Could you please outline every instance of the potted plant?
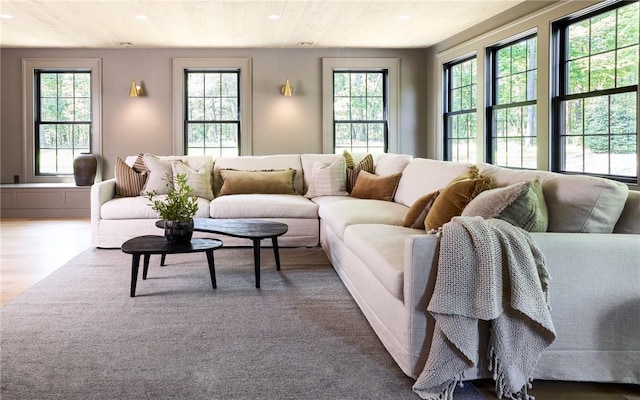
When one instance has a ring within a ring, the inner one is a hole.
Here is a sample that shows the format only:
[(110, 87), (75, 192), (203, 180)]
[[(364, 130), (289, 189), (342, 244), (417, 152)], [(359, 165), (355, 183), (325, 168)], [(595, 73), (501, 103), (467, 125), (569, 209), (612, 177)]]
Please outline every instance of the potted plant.
[(173, 186), (170, 185), (170, 176), (166, 177), (167, 185), (169, 189), (168, 193), (164, 199), (159, 197), (157, 191), (148, 192), (147, 197), (151, 202), (152, 209), (158, 212), (164, 221), (165, 236), (170, 243), (189, 243), (192, 237), (194, 224), (193, 219), (198, 209), (197, 201), (197, 197), (191, 194), (192, 190), (187, 183), (186, 174), (182, 173), (175, 176)]

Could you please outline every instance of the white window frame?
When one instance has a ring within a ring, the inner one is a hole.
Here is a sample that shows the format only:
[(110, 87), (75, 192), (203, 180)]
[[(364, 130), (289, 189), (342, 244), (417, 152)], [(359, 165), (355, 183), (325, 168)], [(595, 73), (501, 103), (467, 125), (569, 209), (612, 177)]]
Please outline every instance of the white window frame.
[(334, 113), (333, 84), (333, 75), (334, 71), (356, 70), (361, 71), (378, 71), (385, 68), (388, 72), (388, 135), (387, 152), (392, 153), (400, 153), (399, 128), (398, 124), (399, 118), (399, 90), (400, 86), (399, 75), (399, 58), (322, 58), (322, 69), (323, 127), (322, 152), (329, 154), (334, 152), (334, 146), (333, 117)]
[(252, 62), (251, 58), (173, 58), (173, 154), (180, 155), (185, 154), (184, 141), (184, 124), (185, 94), (184, 71), (190, 69), (231, 70), (235, 71), (240, 70), (240, 143), (239, 155), (252, 155), (252, 86)]
[[(23, 175), (25, 183), (72, 183), (74, 179), (73, 175), (43, 176), (36, 175), (35, 166), (35, 127), (34, 118), (36, 109), (34, 73), (36, 69), (49, 70), (91, 70), (91, 94), (92, 110), (91, 143), (91, 153), (99, 157), (102, 153), (102, 108), (101, 104), (102, 94), (102, 58), (24, 58), (22, 62), (23, 104), (23, 141), (24, 145), (23, 166)], [(101, 181), (101, 171), (99, 167), (96, 176), (96, 181)]]

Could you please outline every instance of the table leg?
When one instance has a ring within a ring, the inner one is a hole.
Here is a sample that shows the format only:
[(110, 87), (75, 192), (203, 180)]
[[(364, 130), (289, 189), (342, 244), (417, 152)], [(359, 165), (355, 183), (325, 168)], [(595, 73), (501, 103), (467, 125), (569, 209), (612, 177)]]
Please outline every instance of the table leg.
[(143, 280), (146, 280), (147, 278), (148, 269), (149, 265), (150, 258), (150, 254), (146, 253), (144, 254), (143, 263)]
[(213, 288), (216, 289), (217, 285), (216, 286), (215, 265), (213, 251), (213, 249), (206, 251), (206, 253), (208, 264), (211, 280)]
[(139, 267), (140, 255), (139, 253), (134, 253), (132, 256), (132, 271), (131, 280), (130, 297), (135, 297), (136, 286), (137, 280), (138, 271)]
[(278, 244), (277, 237), (272, 237), (272, 245), (273, 247), (276, 264), (277, 270), (280, 271), (280, 264), (279, 249)]
[(164, 254), (161, 254), (161, 259), (160, 266), (163, 267), (167, 264), (165, 264), (166, 258), (166, 254), (162, 253)]
[(261, 239), (257, 238), (259, 239), (253, 239), (253, 244), (254, 262), (255, 274), (256, 284), (256, 288), (260, 288), (260, 243)]

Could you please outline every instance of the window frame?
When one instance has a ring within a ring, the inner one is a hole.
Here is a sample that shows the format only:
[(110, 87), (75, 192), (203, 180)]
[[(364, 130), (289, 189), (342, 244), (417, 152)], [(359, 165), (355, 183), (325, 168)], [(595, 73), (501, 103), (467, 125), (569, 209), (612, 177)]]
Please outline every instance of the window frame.
[[(604, 89), (591, 90), (580, 93), (569, 94), (567, 69), (569, 41), (567, 35), (569, 26), (574, 24), (625, 6), (638, 1), (627, 2), (608, 2), (601, 6), (591, 7), (574, 13), (554, 22), (551, 27), (552, 43), (550, 49), (554, 62), (551, 79), (552, 83), (551, 128), (551, 170), (555, 172), (603, 177), (629, 184), (637, 185), (640, 179), (640, 162), (636, 161), (636, 176), (634, 177), (620, 175), (564, 170), (564, 149), (563, 138), (565, 137), (563, 127), (565, 120), (563, 116), (563, 102), (580, 99), (585, 99), (609, 95), (636, 92), (636, 160), (640, 154), (640, 113), (637, 109), (640, 105), (640, 67), (638, 82), (634, 85)], [(608, 155), (610, 164), (612, 154), (609, 150)], [(607, 133), (607, 137), (612, 138), (611, 133)], [(590, 52), (589, 57), (594, 54)], [(617, 46), (614, 51), (618, 50)]]
[(229, 71), (234, 72), (239, 72), (239, 94), (240, 132), (238, 140), (239, 150), (239, 155), (252, 155), (253, 151), (252, 144), (252, 89), (251, 85), (252, 79), (252, 58), (173, 58), (173, 154), (184, 155), (186, 150), (186, 134), (185, 129), (186, 113), (186, 87), (184, 79), (186, 70), (209, 70), (219, 72)]
[(387, 147), (386, 152), (393, 153), (400, 153), (399, 122), (399, 92), (400, 84), (399, 73), (400, 63), (399, 58), (322, 58), (322, 96), (323, 102), (322, 119), (323, 123), (322, 132), (322, 151), (326, 154), (335, 154), (334, 126), (333, 122), (334, 112), (334, 86), (333, 75), (334, 71), (341, 72), (359, 71), (364, 72), (387, 70), (387, 90), (388, 94), (387, 105)]
[[(201, 73), (205, 74), (210, 73), (216, 74), (231, 73), (236, 75), (237, 94), (236, 99), (238, 100), (237, 105), (237, 114), (238, 118), (235, 120), (225, 120), (221, 119), (215, 120), (208, 120), (206, 119), (195, 121), (188, 118), (189, 105), (187, 101), (184, 102), (184, 123), (183, 132), (188, 132), (188, 126), (193, 123), (212, 124), (236, 124), (238, 134), (236, 139), (237, 141), (237, 156), (240, 152), (242, 147), (241, 107), (241, 95), (240, 91), (241, 83), (241, 70), (219, 69), (184, 69), (184, 94), (185, 98), (189, 98), (188, 87), (189, 73)], [(183, 143), (185, 154), (188, 150), (188, 135), (184, 134), (183, 137)], [(222, 136), (220, 147), (210, 147), (208, 148), (220, 150), (220, 154), (224, 148), (222, 145)], [(202, 148), (206, 152), (207, 147), (206, 146)]]
[[(539, 106), (538, 83), (538, 61), (539, 43), (538, 32), (535, 30), (529, 30), (494, 45), (486, 47), (487, 76), (485, 77), (486, 95), (487, 101), (485, 117), (485, 129), (484, 133), (485, 147), (484, 161), (493, 165), (517, 169), (538, 169), (538, 158), (537, 156), (539, 143), (537, 134), (538, 130), (538, 110)], [(536, 117), (534, 118), (536, 127), (536, 167), (513, 166), (498, 164), (494, 158), (494, 138), (494, 112), (497, 110), (529, 106), (536, 106)], [(500, 50), (531, 39), (536, 38), (536, 96), (534, 100), (528, 100), (501, 104), (497, 104), (498, 100), (497, 87), (496, 83), (498, 76), (498, 65), (497, 54)]]
[[(23, 177), (25, 183), (70, 183), (74, 182), (73, 174), (54, 174), (38, 175), (36, 166), (37, 160), (37, 145), (36, 116), (38, 112), (37, 107), (38, 101), (36, 97), (40, 94), (35, 80), (37, 70), (43, 71), (60, 72), (89, 71), (91, 75), (91, 103), (90, 152), (100, 158), (102, 151), (102, 107), (101, 103), (102, 95), (102, 58), (23, 58), (22, 63), (23, 101)], [(95, 180), (98, 182), (102, 179), (100, 162)]]
[[(333, 94), (332, 94), (335, 106), (336, 95), (335, 92), (335, 76), (337, 73), (358, 74), (362, 73), (367, 74), (382, 74), (382, 90), (383, 116), (381, 120), (373, 120), (365, 119), (359, 120), (355, 119), (343, 120), (336, 120), (335, 115), (335, 108), (332, 116), (333, 126), (333, 133), (334, 153), (339, 153), (340, 151), (336, 149), (336, 124), (382, 124), (383, 130), (383, 142), (382, 153), (388, 153), (388, 132), (389, 118), (388, 103), (389, 99), (388, 90), (388, 83), (389, 71), (386, 69), (375, 70), (371, 69), (367, 70), (343, 69), (334, 69), (332, 74), (333, 88)], [(351, 153), (356, 153), (363, 152), (361, 148), (354, 149), (352, 143), (348, 151)], [(372, 152), (367, 145), (366, 153)], [(349, 99), (355, 97), (350, 94)], [(369, 138), (368, 133), (366, 138)], [(369, 98), (369, 96), (364, 97)]]
[[(442, 150), (442, 154), (443, 160), (452, 161), (452, 156), (449, 144), (449, 116), (463, 115), (467, 114), (470, 116), (474, 115), (476, 119), (476, 136), (474, 140), (468, 140), (469, 143), (473, 142), (476, 146), (476, 160), (483, 151), (478, 145), (478, 132), (481, 131), (478, 122), (478, 97), (480, 85), (477, 78), (480, 76), (479, 59), (476, 53), (470, 53), (442, 64), (442, 129), (443, 127), (442, 136), (443, 143)], [(455, 111), (451, 111), (451, 92), (452, 78), (451, 70), (454, 66), (459, 65), (472, 60), (476, 60), (476, 80), (475, 84), (476, 88), (475, 95), (472, 94), (472, 99), (475, 99), (476, 105), (474, 108)], [(475, 160), (470, 159), (463, 162), (477, 162)]]

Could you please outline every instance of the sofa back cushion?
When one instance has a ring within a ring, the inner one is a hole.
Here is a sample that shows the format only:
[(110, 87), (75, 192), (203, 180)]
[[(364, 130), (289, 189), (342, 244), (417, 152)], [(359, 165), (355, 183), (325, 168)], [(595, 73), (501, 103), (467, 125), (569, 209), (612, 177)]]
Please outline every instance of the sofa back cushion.
[(623, 211), (614, 229), (614, 233), (635, 234), (640, 234), (640, 191), (630, 190), (628, 194), (627, 200)]
[(375, 169), (375, 174), (381, 176), (387, 176), (402, 173), (411, 161), (414, 158), (410, 155), (405, 154), (383, 153), (372, 153)]
[(470, 164), (466, 163), (448, 162), (444, 161), (420, 158), (415, 158), (404, 168), (402, 176), (399, 182), (394, 201), (409, 207), (423, 195), (439, 190), (445, 187), (454, 179), (469, 170)]
[(218, 157), (215, 162), (213, 169), (214, 183), (214, 194), (218, 195), (222, 186), (223, 182), (220, 170), (225, 169), (252, 171), (282, 170), (293, 169), (296, 171), (294, 178), (294, 188), (298, 194), (304, 193), (303, 188), (302, 167), (299, 154), (292, 154), (290, 155), (245, 156), (228, 156)]
[(548, 232), (603, 233), (612, 233), (625, 205), (629, 190), (626, 184), (607, 179), (589, 176), (560, 174), (546, 171), (531, 171), (515, 170), (496, 166), (489, 164), (482, 163), (478, 165), (482, 173), (491, 177), (493, 187), (502, 187), (526, 180), (531, 180), (540, 177), (549, 217)]

